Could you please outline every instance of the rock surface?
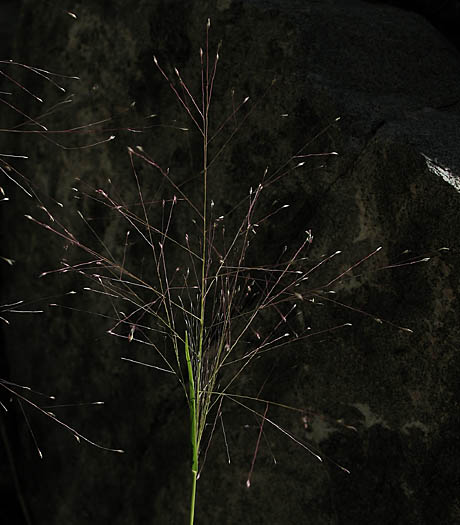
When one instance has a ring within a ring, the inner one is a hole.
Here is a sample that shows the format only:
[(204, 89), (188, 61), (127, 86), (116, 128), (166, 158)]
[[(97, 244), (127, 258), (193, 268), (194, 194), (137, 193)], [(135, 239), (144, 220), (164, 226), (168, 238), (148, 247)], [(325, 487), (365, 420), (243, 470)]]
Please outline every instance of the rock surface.
[[(123, 256), (126, 228), (94, 200), (99, 187), (132, 203), (138, 197), (126, 147), (140, 146), (171, 172), (192, 199), (201, 192), (194, 176), (200, 169), (200, 139), (171, 127), (154, 127), (138, 135), (119, 128), (150, 123), (183, 127), (190, 124), (151, 59), (154, 53), (168, 72), (175, 65), (194, 91), (200, 88), (199, 48), (203, 44), (206, 19), (211, 17), (211, 50), (222, 40), (212, 114), (217, 121), (248, 95), (250, 100), (238, 119), (248, 116), (219, 159), (210, 188), (218, 212), (224, 214), (261, 179), (267, 164), (273, 172), (295, 154), (335, 152), (339, 155), (305, 158), (306, 164), (267, 190), (266, 210), (288, 202), (290, 206), (255, 237), (253, 260), (275, 259), (283, 244), (294, 245), (310, 228), (314, 236), (310, 260), (342, 250), (324, 270), (313, 273), (309, 287), (318, 288), (381, 246), (381, 250), (336, 284), (334, 299), (348, 307), (321, 300), (299, 302), (295, 325), (312, 326), (312, 332), (349, 322), (354, 326), (307, 339), (259, 361), (240, 386), (242, 392), (268, 399), (306, 409), (302, 414), (270, 408), (269, 417), (318, 449), (326, 459), (321, 463), (274, 428), (265, 428), (249, 491), (245, 485), (259, 431), (259, 420), (230, 403), (223, 408), (231, 461), (228, 465), (223, 435), (217, 432), (199, 483), (197, 523), (450, 524), (460, 520), (457, 414), (459, 406), (459, 282), (460, 148), (460, 56), (453, 46), (419, 15), (388, 6), (356, 0), (239, 0), (128, 2), (117, 0), (107, 3), (89, 1), (74, 3), (75, 19), (64, 10), (26, 0), (16, 44), (16, 59), (53, 71), (81, 77), (81, 81), (61, 80), (74, 99), (46, 121), (51, 129), (66, 129), (115, 116), (105, 127), (115, 129), (116, 139), (94, 148), (67, 150), (26, 134), (11, 141), (31, 159), (21, 167), (43, 199), (60, 201), (64, 207), (50, 205), (66, 226), (96, 242), (74, 211), (74, 203), (117, 257)], [(150, 352), (106, 335), (107, 321), (72, 309), (110, 313), (110, 303), (79, 293), (84, 285), (71, 274), (37, 279), (37, 275), (58, 265), (74, 249), (21, 217), (26, 213), (45, 219), (34, 203), (11, 185), (4, 185), (12, 201), (4, 216), (9, 228), (5, 246), (17, 265), (2, 269), (8, 299), (53, 296), (70, 309), (47, 308), (43, 317), (15, 319), (4, 333), (11, 379), (71, 402), (106, 401), (106, 407), (62, 408), (58, 416), (98, 443), (127, 450), (123, 457), (81, 444), (40, 415), (28, 410), (31, 425), (46, 459), (39, 461), (25, 423), (20, 433), (23, 456), (16, 463), (34, 524), (183, 523), (188, 509), (189, 461), (186, 405), (174, 378), (121, 361), (121, 355), (148, 361)], [(20, 80), (41, 93), (49, 106), (60, 100), (54, 87), (25, 75)], [(92, 136), (46, 135), (69, 147), (106, 139), (112, 131)], [(148, 170), (138, 172), (156, 199), (162, 185)], [(183, 235), (192, 227), (186, 213), (173, 226)], [(144, 272), (142, 247), (134, 246), (131, 255)], [(35, 116), (40, 112), (29, 97), (22, 107)], [(75, 185), (90, 196), (75, 202)], [(431, 260), (398, 267), (401, 263), (426, 257)], [(77, 288), (76, 297), (62, 295)]]

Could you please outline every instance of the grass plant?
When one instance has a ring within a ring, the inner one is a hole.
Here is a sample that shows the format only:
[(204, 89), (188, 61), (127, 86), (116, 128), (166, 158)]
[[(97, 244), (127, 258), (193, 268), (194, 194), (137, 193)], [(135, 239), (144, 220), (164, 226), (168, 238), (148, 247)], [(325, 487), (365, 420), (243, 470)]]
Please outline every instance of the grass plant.
[[(312, 231), (306, 230), (296, 246), (280, 247), (276, 259), (254, 264), (251, 250), (264, 228), (279, 217), (289, 205), (283, 204), (271, 209), (264, 200), (267, 190), (306, 165), (309, 156), (336, 156), (336, 152), (305, 154), (310, 142), (299, 149), (277, 169), (266, 169), (257, 186), (247, 189), (245, 196), (225, 214), (220, 213), (213, 199), (210, 182), (219, 176), (218, 160), (257, 105), (245, 97), (219, 120), (211, 110), (219, 59), (220, 45), (214, 55), (210, 49), (208, 20), (204, 45), (200, 52), (200, 80), (198, 93), (193, 93), (176, 68), (170, 74), (154, 56), (154, 64), (189, 119), (191, 130), (181, 128), (184, 133), (197, 132), (201, 145), (201, 166), (198, 174), (193, 173), (193, 191), (185, 191), (183, 182), (141, 147), (129, 146), (127, 151), (137, 192), (137, 202), (129, 202), (119, 190), (91, 186), (83, 181), (73, 189), (79, 197), (94, 201), (111, 213), (122, 231), (123, 243), (117, 247), (110, 246), (82, 210), (77, 211), (86, 229), (86, 234), (74, 232), (67, 222), (39, 201), (39, 205), (46, 213), (47, 221), (27, 215), (29, 219), (48, 230), (72, 248), (70, 256), (57, 268), (43, 272), (41, 276), (74, 273), (90, 281), (84, 291), (107, 299), (111, 311), (96, 313), (111, 324), (107, 332), (131, 345), (145, 345), (152, 350), (151, 361), (143, 362), (125, 356), (125, 361), (149, 367), (164, 374), (173, 374), (181, 385), (188, 408), (191, 457), (189, 524), (194, 524), (198, 480), (206, 458), (206, 452), (222, 412), (222, 403), (231, 402), (252, 412), (260, 421), (260, 431), (247, 483), (248, 488), (264, 425), (271, 425), (321, 461), (322, 454), (266, 416), (270, 405), (286, 406), (259, 397), (243, 395), (234, 389), (251, 364), (263, 356), (318, 334), (294, 321), (298, 306), (317, 300), (348, 306), (332, 298), (336, 287), (355, 269), (377, 253), (378, 248), (319, 285), (309, 287), (309, 277), (341, 252), (336, 251), (312, 263), (307, 255), (313, 240)], [(21, 396), (14, 384), (1, 380), (0, 385), (66, 427), (77, 438), (104, 449), (58, 419), (46, 409)], [(145, 180), (153, 173), (159, 178), (157, 195), (152, 195)], [(148, 265), (140, 266), (135, 251), (138, 245), (149, 259)], [(351, 323), (341, 323), (325, 330), (329, 332), (346, 327)], [(427, 259), (419, 259), (398, 264), (413, 264)], [(252, 408), (253, 401), (260, 403), (261, 410)], [(11, 311), (16, 305), (8, 304), (2, 309)], [(387, 322), (362, 311), (379, 322)], [(11, 179), (3, 164), (2, 172)], [(188, 223), (190, 231), (183, 230)]]
[[(306, 251), (314, 239), (308, 230), (296, 247), (283, 249), (274, 264), (251, 265), (247, 262), (249, 250), (259, 230), (289, 205), (282, 205), (266, 212), (260, 204), (265, 190), (305, 164), (307, 155), (300, 150), (282, 166), (271, 173), (266, 169), (257, 187), (248, 189), (246, 196), (225, 216), (216, 214), (214, 201), (209, 193), (209, 178), (215, 175), (218, 158), (253, 111), (247, 110), (237, 126), (230, 126), (250, 99), (246, 97), (218, 123), (211, 122), (211, 106), (220, 50), (210, 57), (208, 21), (204, 48), (200, 49), (201, 73), (201, 92), (195, 97), (176, 68), (174, 81), (154, 56), (154, 63), (188, 116), (202, 142), (202, 163), (196, 200), (184, 192), (169, 170), (162, 167), (141, 147), (127, 147), (139, 200), (133, 206), (100, 187), (81, 191), (122, 218), (128, 226), (123, 253), (117, 258), (82, 213), (78, 212), (96, 242), (96, 248), (79, 240), (60, 219), (45, 208), (50, 223), (27, 216), (85, 254), (88, 259), (62, 263), (63, 267), (41, 274), (78, 272), (94, 284), (85, 291), (103, 295), (112, 303), (115, 322), (108, 333), (129, 342), (147, 345), (157, 353), (151, 363), (141, 363), (127, 357), (127, 361), (143, 364), (165, 373), (174, 374), (182, 386), (189, 411), (189, 426), (191, 449), (191, 492), (189, 522), (194, 524), (197, 480), (204, 462), (204, 451), (212, 437), (210, 418), (219, 416), (223, 400), (229, 400), (249, 409), (264, 421), (289, 434), (265, 416), (247, 406), (249, 398), (232, 394), (232, 388), (251, 363), (261, 355), (312, 335), (308, 330), (291, 332), (289, 320), (302, 296), (302, 286), (313, 271), (339, 253), (328, 256), (305, 271)], [(143, 242), (151, 257), (148, 277), (139, 276), (129, 265), (129, 246), (134, 236)], [(139, 161), (156, 172), (165, 186), (164, 194), (154, 202), (145, 193), (138, 171)], [(189, 217), (194, 231), (180, 233), (175, 221), (184, 224), (183, 217)], [(302, 443), (304, 448), (320, 459), (309, 445)], [(264, 332), (258, 330), (255, 322), (266, 325)], [(234, 231), (228, 232), (228, 222), (237, 225)], [(166, 350), (159, 344), (163, 337), (167, 340)], [(176, 266), (170, 259), (183, 261), (181, 266)]]

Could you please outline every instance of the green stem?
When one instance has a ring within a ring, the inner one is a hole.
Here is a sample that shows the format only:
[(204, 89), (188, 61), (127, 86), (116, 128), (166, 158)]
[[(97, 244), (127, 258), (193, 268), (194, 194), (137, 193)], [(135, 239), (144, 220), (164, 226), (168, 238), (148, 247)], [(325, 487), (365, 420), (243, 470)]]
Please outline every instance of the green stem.
[(197, 403), (195, 385), (192, 365), (188, 341), (188, 334), (186, 330), (185, 335), (185, 352), (187, 365), (189, 384), (189, 402), (190, 424), (190, 434), (192, 449), (192, 486), (190, 506), (190, 525), (194, 525), (194, 520), (196, 496), (196, 486), (198, 470), (198, 451), (199, 447), (197, 427), (198, 426), (197, 415)]
[[(202, 413), (200, 400), (197, 395), (201, 388), (201, 376), (204, 335), (206, 291), (207, 221), (207, 179), (208, 157), (208, 130), (209, 122), (208, 118), (210, 95), (208, 64), (208, 59), (206, 59), (206, 82), (205, 89), (206, 99), (203, 103), (203, 226), (202, 249), (201, 282), (200, 315), (200, 322), (198, 346), (195, 358), (195, 375), (193, 369), (188, 342), (188, 332), (185, 333), (185, 351), (187, 364), (189, 387), (190, 432), (192, 448), (192, 487), (190, 507), (190, 525), (194, 523), (196, 495), (196, 487), (198, 472), (198, 456), (202, 430), (206, 416), (206, 412)], [(209, 21), (207, 31), (209, 29)]]
[(189, 524), (192, 525), (194, 524), (195, 507), (196, 495), (196, 491), (197, 473), (196, 471), (192, 471), (192, 489), (191, 493), (190, 512), (190, 519)]

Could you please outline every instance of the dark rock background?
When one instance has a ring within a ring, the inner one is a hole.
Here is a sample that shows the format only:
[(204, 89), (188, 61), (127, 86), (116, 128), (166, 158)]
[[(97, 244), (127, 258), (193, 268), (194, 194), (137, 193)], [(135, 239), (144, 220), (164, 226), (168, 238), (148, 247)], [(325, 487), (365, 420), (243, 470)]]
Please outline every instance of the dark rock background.
[(376, 3), (394, 6), (412, 12), (418, 13), (423, 16), (452, 42), (458, 47), (460, 43), (460, 39), (457, 28), (460, 17), (460, 2), (457, 0), (444, 0), (440, 1), (426, 0), (389, 0), (385, 1), (373, 0), (366, 0), (370, 3)]
[[(118, 129), (130, 124), (143, 124), (145, 115), (158, 114), (158, 123), (184, 125), (187, 121), (151, 60), (154, 52), (165, 67), (176, 66), (195, 89), (199, 80), (198, 48), (202, 43), (207, 16), (212, 17), (211, 46), (223, 40), (214, 101), (215, 116), (226, 114), (232, 104), (231, 87), (238, 101), (249, 95), (257, 104), (216, 168), (212, 191), (217, 209), (225, 211), (259, 181), (266, 165), (276, 168), (307, 143), (306, 153), (337, 151), (337, 157), (311, 159), (268, 193), (265, 205), (288, 202), (292, 206), (260, 233), (253, 252), (254, 260), (274, 258), (283, 244), (296, 244), (306, 228), (313, 231), (312, 260), (340, 249), (343, 253), (312, 279), (317, 287), (381, 245), (383, 249), (337, 288), (337, 300), (371, 315), (332, 305), (302, 303), (295, 323), (317, 330), (350, 321), (354, 327), (307, 340), (260, 361), (243, 380), (240, 390), (254, 396), (264, 383), (263, 397), (306, 409), (307, 421), (297, 414), (270, 409), (271, 418), (330, 457), (322, 464), (275, 429), (267, 427), (249, 491), (245, 485), (259, 426), (253, 416), (229, 404), (223, 407), (232, 462), (228, 466), (222, 436), (217, 433), (198, 487), (198, 523), (341, 523), (451, 524), (460, 520), (458, 439), (458, 292), (460, 59), (451, 27), (459, 2), (412, 2), (310, 1), (220, 1), (77, 2), (72, 5), (76, 20), (51, 2), (24, 2), (11, 56), (22, 62), (82, 79), (62, 81), (74, 99), (45, 121), (51, 129), (64, 129), (111, 117), (117, 139), (92, 149), (63, 150), (42, 137), (2, 135), (2, 151), (26, 152), (30, 160), (15, 163), (44, 201), (79, 235), (88, 235), (74, 208), (92, 216), (104, 242), (120, 254), (126, 228), (89, 199), (75, 202), (72, 185), (107, 188), (107, 178), (127, 201), (137, 195), (125, 146), (140, 145), (183, 182), (199, 170), (199, 140), (161, 126), (136, 135)], [(182, 392), (171, 378), (119, 360), (124, 355), (148, 361), (148, 351), (107, 336), (105, 320), (75, 310), (46, 307), (51, 301), (82, 310), (109, 311), (110, 305), (84, 295), (63, 296), (67, 291), (87, 286), (72, 276), (37, 277), (41, 272), (57, 267), (70, 250), (60, 240), (22, 218), (27, 213), (45, 219), (34, 202), (2, 178), (9, 201), (2, 209), (2, 254), (17, 260), (15, 266), (2, 265), (2, 304), (26, 297), (45, 307), (43, 316), (8, 316), (12, 326), (3, 327), (3, 368), (12, 380), (55, 395), (60, 403), (105, 400), (106, 406), (59, 409), (60, 417), (96, 442), (127, 450), (122, 456), (77, 443), (71, 435), (33, 410), (26, 411), (44, 459), (40, 460), (20, 411), (13, 405), (3, 420), (32, 524), (151, 523), (184, 523), (188, 504), (189, 460), (186, 413)], [(50, 85), (18, 70), (15, 78), (42, 95), (48, 108), (65, 97)], [(2, 456), (2, 488), (13, 504), (16, 495), (6, 456)], [(15, 99), (23, 110), (37, 116), (42, 108), (16, 90)], [(92, 142), (92, 136), (67, 135), (55, 139), (70, 147)], [(428, 263), (378, 270), (411, 257), (431, 256)], [(17, 124), (17, 117), (2, 108), (2, 128)], [(153, 177), (146, 189), (159, 196), (163, 189)], [(193, 180), (183, 186), (194, 197), (200, 190)], [(190, 228), (186, 213), (176, 226), (178, 231)], [(414, 330), (411, 334), (376, 318)], [(338, 419), (356, 428), (356, 432), (336, 423)], [(346, 475), (335, 462), (352, 471)]]

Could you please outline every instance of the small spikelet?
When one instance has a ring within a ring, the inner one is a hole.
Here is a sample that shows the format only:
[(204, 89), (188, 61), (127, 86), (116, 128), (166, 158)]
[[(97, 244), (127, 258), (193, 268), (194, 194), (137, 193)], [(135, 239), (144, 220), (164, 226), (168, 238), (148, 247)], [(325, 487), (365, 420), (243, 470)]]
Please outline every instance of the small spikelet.
[(131, 343), (133, 339), (134, 335), (135, 327), (135, 325), (132, 325), (130, 331), (128, 338), (128, 342)]

